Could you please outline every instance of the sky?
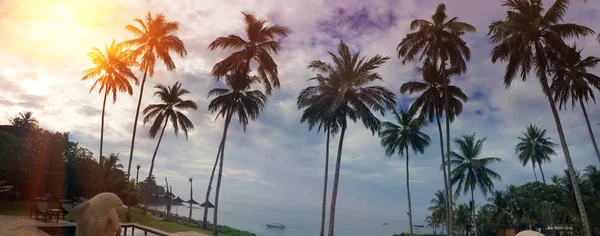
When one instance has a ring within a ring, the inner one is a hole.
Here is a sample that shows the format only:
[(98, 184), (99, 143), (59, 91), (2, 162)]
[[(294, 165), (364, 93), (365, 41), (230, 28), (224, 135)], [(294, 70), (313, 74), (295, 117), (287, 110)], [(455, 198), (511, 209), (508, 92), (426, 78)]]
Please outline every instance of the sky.
[[(379, 0), (375, 1), (341, 0), (261, 0), (160, 1), (156, 0), (23, 0), (0, 2), (0, 124), (8, 123), (8, 119), (23, 111), (32, 111), (42, 128), (69, 133), (72, 140), (96, 153), (99, 148), (102, 96), (90, 89), (93, 81), (81, 81), (82, 71), (93, 66), (86, 53), (93, 47), (100, 47), (114, 39), (121, 41), (133, 37), (123, 28), (148, 12), (164, 14), (168, 19), (180, 23), (179, 35), (189, 52), (185, 58), (174, 56), (177, 70), (167, 71), (162, 63), (158, 63), (155, 75), (147, 81), (142, 107), (159, 101), (152, 95), (156, 84), (171, 85), (179, 80), (192, 93), (187, 97), (198, 104), (199, 110), (186, 113), (195, 126), (187, 141), (181, 134), (176, 138), (168, 127), (157, 155), (154, 174), (161, 185), (167, 176), (176, 194), (187, 200), (189, 192), (188, 177), (193, 177), (193, 193), (196, 200), (203, 198), (222, 133), (223, 121), (207, 111), (209, 89), (220, 86), (210, 75), (211, 66), (229, 54), (231, 50), (208, 51), (208, 44), (217, 37), (232, 34), (243, 35), (244, 28), (242, 11), (250, 12), (272, 24), (288, 26), (292, 33), (281, 41), (281, 52), (273, 57), (279, 66), (280, 89), (275, 91), (257, 120), (250, 123), (246, 131), (234, 120), (229, 131), (226, 148), (221, 195), (224, 202), (237, 202), (290, 209), (307, 209), (319, 216), (322, 196), (325, 138), (323, 134), (308, 131), (307, 125), (300, 123), (301, 111), (296, 108), (296, 96), (302, 88), (312, 84), (306, 80), (315, 74), (305, 67), (312, 59), (330, 61), (327, 51), (333, 51), (341, 38), (351, 49), (369, 57), (379, 54), (392, 58), (378, 70), (384, 79), (381, 83), (397, 94), (399, 107), (408, 107), (417, 95), (400, 95), (399, 88), (402, 83), (420, 79), (415, 71), (416, 61), (402, 66), (395, 50), (398, 43), (409, 31), (410, 21), (416, 18), (429, 19), (440, 0)], [(463, 36), (473, 54), (466, 73), (452, 80), (470, 97), (461, 114), (451, 126), (451, 138), (474, 133), (480, 138), (487, 137), (481, 156), (498, 156), (504, 161), (490, 167), (502, 175), (502, 181), (494, 183), (498, 189), (535, 180), (530, 166), (522, 167), (513, 151), (518, 138), (530, 122), (546, 128), (553, 141), (558, 143), (558, 136), (549, 106), (534, 76), (524, 82), (517, 80), (507, 91), (502, 83), (505, 64), (491, 62), (489, 56), (492, 46), (487, 36), (489, 23), (504, 18), (506, 9), (496, 0), (447, 0), (447, 14), (474, 25), (478, 32)], [(398, 156), (387, 157), (377, 138), (361, 124), (351, 124), (345, 136), (338, 198), (337, 215), (357, 215), (406, 220), (405, 161)], [(410, 155), (412, 206), (415, 224), (422, 223), (434, 192), (443, 188), (437, 127), (429, 124), (424, 130), (431, 138), (431, 144), (424, 154)], [(116, 104), (107, 104), (104, 153), (120, 153), (121, 163), (126, 167), (139, 88), (135, 87), (133, 96), (119, 93)], [(575, 168), (597, 163), (581, 109), (568, 107), (559, 112)], [(564, 19), (600, 31), (600, 1), (573, 0)], [(140, 118), (132, 166), (141, 165), (140, 178), (147, 176), (156, 141), (148, 138), (149, 125), (143, 125)], [(559, 173), (566, 167), (561, 147), (550, 163), (543, 166), (546, 178)], [(584, 55), (598, 55), (600, 47), (594, 36), (575, 41), (584, 50)], [(600, 111), (590, 102), (588, 111), (593, 130), (598, 133)], [(332, 138), (331, 153), (336, 153), (338, 136)], [(483, 202), (486, 197), (476, 192), (476, 202)], [(459, 202), (469, 201), (466, 195), (459, 198)], [(330, 160), (331, 178), (335, 162)], [(381, 120), (393, 120), (389, 115)]]

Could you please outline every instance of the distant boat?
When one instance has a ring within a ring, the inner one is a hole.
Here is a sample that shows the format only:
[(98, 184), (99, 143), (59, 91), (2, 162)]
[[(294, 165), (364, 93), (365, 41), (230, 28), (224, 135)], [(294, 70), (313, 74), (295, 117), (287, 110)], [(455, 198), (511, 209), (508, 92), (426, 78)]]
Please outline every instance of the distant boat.
[(414, 225), (415, 228), (424, 228), (424, 225)]
[(286, 228), (285, 225), (284, 225), (280, 223), (268, 223), (265, 225), (269, 228), (273, 228), (284, 229)]

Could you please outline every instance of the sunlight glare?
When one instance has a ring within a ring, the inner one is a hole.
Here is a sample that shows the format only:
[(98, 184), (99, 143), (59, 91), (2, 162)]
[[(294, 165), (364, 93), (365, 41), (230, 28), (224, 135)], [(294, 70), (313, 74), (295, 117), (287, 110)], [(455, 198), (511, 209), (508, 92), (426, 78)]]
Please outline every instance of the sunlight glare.
[(51, 85), (51, 82), (48, 76), (44, 75), (40, 75), (36, 77), (27, 77), (23, 79), (20, 83), (20, 85), (28, 94), (33, 95), (41, 96), (46, 95), (48, 94), (50, 85)]
[(25, 28), (21, 30), (23, 35), (32, 40), (39, 45), (39, 50), (54, 52), (58, 50), (67, 50), (81, 47), (86, 48), (90, 47), (88, 44), (89, 39), (93, 38), (90, 34), (94, 27), (99, 25), (100, 20), (99, 15), (91, 12), (98, 6), (97, 1), (57, 0), (59, 1), (45, 1), (24, 1), (24, 9), (26, 9), (27, 19)]

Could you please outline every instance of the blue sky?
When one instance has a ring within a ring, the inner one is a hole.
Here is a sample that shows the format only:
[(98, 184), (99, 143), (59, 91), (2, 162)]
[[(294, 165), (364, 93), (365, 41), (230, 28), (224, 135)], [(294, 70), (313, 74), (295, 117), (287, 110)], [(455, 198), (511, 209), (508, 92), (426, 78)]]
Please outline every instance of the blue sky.
[[(221, 134), (223, 122), (207, 111), (207, 92), (216, 85), (209, 73), (212, 66), (231, 51), (208, 51), (207, 46), (216, 37), (244, 32), (241, 11), (251, 12), (271, 23), (283, 24), (291, 29), (289, 37), (283, 40), (281, 52), (274, 58), (279, 65), (281, 89), (274, 92), (257, 121), (251, 123), (245, 133), (237, 123), (233, 124), (228, 137), (222, 192), (224, 202), (241, 202), (311, 210), (318, 214), (320, 210), (324, 156), (324, 136), (308, 130), (306, 125), (299, 122), (301, 112), (296, 109), (295, 100), (299, 90), (311, 84), (305, 81), (314, 74), (305, 67), (312, 59), (329, 60), (328, 54), (342, 38), (353, 51), (359, 50), (366, 56), (381, 54), (393, 58), (379, 70), (385, 80), (381, 83), (398, 95), (399, 106), (407, 107), (416, 95), (401, 95), (398, 90), (403, 82), (419, 79), (414, 70), (416, 63), (402, 65), (396, 56), (395, 47), (408, 31), (410, 21), (415, 18), (429, 18), (441, 1), (392, 0), (366, 1), (351, 0), (343, 1), (278, 1), (274, 0), (256, 1), (213, 0), (193, 1), (124, 0), (120, 1), (4, 1), (0, 3), (0, 86), (0, 121), (6, 121), (20, 111), (32, 110), (43, 128), (71, 133), (71, 139), (97, 153), (99, 144), (101, 96), (88, 92), (92, 81), (80, 82), (81, 71), (92, 65), (86, 54), (92, 46), (99, 47), (113, 38), (123, 41), (131, 36), (122, 28), (148, 11), (165, 14), (168, 19), (181, 22), (180, 35), (189, 53), (186, 58), (175, 58), (176, 70), (168, 73), (162, 64), (158, 64), (155, 76), (149, 80), (144, 95), (143, 105), (157, 102), (152, 87), (158, 83), (170, 85), (179, 80), (193, 93), (188, 97), (197, 102), (200, 110), (187, 113), (196, 126), (188, 141), (167, 131), (156, 160), (155, 175), (161, 181), (167, 176), (177, 195), (189, 195), (188, 177), (194, 177), (194, 195), (197, 200), (203, 198)], [(502, 84), (504, 64), (491, 64), (489, 57), (491, 46), (487, 37), (487, 27), (491, 21), (502, 19), (505, 13), (499, 0), (446, 0), (448, 14), (475, 25), (479, 31), (464, 37), (471, 49), (472, 56), (467, 73), (453, 80), (471, 98), (464, 106), (464, 112), (451, 127), (452, 137), (473, 133), (487, 138), (482, 155), (502, 157), (504, 162), (490, 166), (504, 177), (495, 185), (499, 190), (510, 184), (520, 184), (534, 179), (530, 167), (521, 167), (513, 153), (517, 138), (529, 123), (543, 126), (554, 141), (559, 141), (548, 104), (533, 76), (526, 82), (516, 81), (508, 91)], [(377, 137), (359, 124), (352, 124), (347, 132), (342, 159), (338, 214), (406, 220), (405, 162), (398, 157), (386, 157)], [(424, 154), (411, 155), (411, 187), (415, 223), (422, 223), (433, 192), (443, 188), (439, 151), (439, 138), (434, 124), (423, 130), (433, 138), (431, 145)], [(123, 164), (128, 156), (132, 125), (138, 91), (136, 86), (133, 96), (120, 93), (116, 104), (107, 104), (105, 144), (104, 153), (120, 153)], [(578, 168), (597, 163), (580, 109), (569, 109), (560, 113), (573, 161)], [(573, 0), (566, 17), (567, 21), (583, 24), (600, 32), (600, 3), (593, 1)], [(147, 137), (148, 127), (140, 125), (133, 165), (142, 164), (140, 176), (146, 176), (155, 142)], [(565, 162), (560, 148), (553, 162), (544, 166), (546, 175), (562, 174)], [(576, 41), (586, 55), (598, 55), (600, 47), (594, 36)], [(600, 119), (600, 111), (591, 103), (587, 111), (596, 132)], [(331, 151), (335, 151), (338, 142), (336, 137), (332, 140)], [(477, 200), (482, 201), (484, 197), (476, 193)], [(467, 198), (461, 197), (459, 201), (466, 202)]]

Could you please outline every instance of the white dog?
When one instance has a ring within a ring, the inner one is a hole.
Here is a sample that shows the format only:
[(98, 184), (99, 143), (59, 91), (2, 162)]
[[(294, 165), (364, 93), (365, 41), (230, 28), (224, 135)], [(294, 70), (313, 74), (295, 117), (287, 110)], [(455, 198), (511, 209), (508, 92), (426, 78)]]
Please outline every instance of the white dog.
[(118, 215), (116, 211), (117, 208), (122, 208), (127, 209), (119, 197), (112, 193), (104, 192), (106, 193), (101, 193), (95, 196), (87, 202), (80, 204), (73, 208), (67, 216), (67, 220), (72, 221), (77, 223), (76, 232), (75, 236), (96, 236), (121, 235), (121, 230)]

